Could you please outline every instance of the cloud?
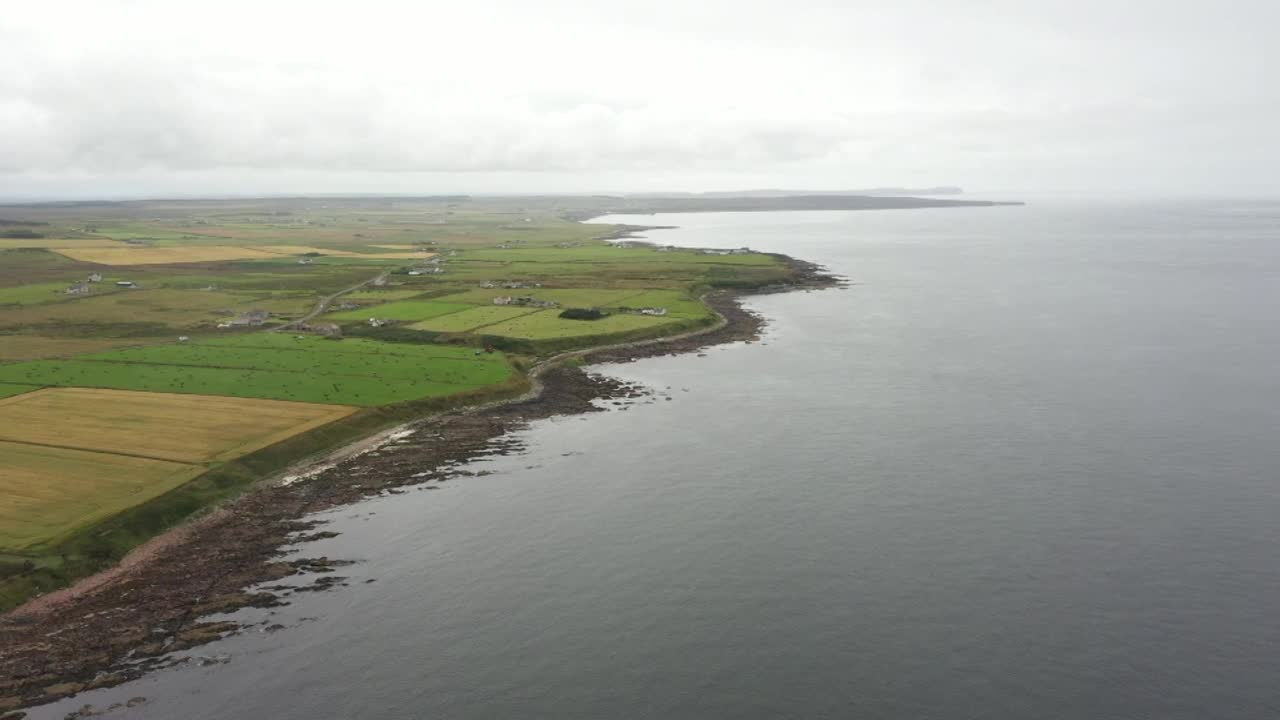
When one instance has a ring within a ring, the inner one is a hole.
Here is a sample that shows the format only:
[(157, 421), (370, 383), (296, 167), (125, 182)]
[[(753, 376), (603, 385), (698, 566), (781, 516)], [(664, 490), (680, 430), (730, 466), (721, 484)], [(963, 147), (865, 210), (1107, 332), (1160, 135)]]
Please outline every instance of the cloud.
[(0, 179), (161, 175), (168, 173), (351, 173), (578, 174), (586, 187), (592, 178), (690, 176), (795, 178), (812, 187), (915, 181), (976, 184), (1044, 182), (1047, 168), (1076, 183), (1117, 181), (1107, 164), (1122, 157), (1141, 181), (1163, 180), (1142, 167), (1199, 169), (1201, 184), (1245, 177), (1264, 184), (1278, 151), (1257, 147), (1280, 116), (1280, 96), (1265, 75), (1277, 58), (1262, 30), (1280, 14), (1268, 3), (1240, 2), (1226, 15), (1209, 2), (1039, 3), (855, 2), (613, 3), (482, 1), (471, 3), (227, 3), (214, 12), (206, 4), (109, 1), (28, 5), (0, 21)]

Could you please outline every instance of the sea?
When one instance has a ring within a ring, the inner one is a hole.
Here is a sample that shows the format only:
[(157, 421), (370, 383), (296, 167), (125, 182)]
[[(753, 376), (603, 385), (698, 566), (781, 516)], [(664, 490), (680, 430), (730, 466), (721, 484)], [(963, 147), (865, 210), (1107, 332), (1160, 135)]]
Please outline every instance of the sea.
[(92, 692), (32, 711), (31, 718), (58, 718), (88, 703), (99, 709), (140, 696), (147, 701), (104, 717), (208, 719), (819, 719), (1252, 720), (1280, 715), (1280, 200), (1043, 200), (1019, 207), (613, 216), (596, 221), (679, 226), (643, 234), (657, 244), (776, 251), (819, 263), (848, 279), (844, 288), (751, 297), (746, 304), (769, 321), (761, 340), (593, 369), (648, 387), (649, 394), (593, 414), (538, 421), (516, 435), (522, 450), (479, 458), (443, 487), (372, 499), (323, 515), (339, 536), (300, 547), (298, 555), (354, 559), (345, 588), (296, 596), (292, 604), (252, 618), (266, 625), (190, 652), (197, 660), (116, 688)]

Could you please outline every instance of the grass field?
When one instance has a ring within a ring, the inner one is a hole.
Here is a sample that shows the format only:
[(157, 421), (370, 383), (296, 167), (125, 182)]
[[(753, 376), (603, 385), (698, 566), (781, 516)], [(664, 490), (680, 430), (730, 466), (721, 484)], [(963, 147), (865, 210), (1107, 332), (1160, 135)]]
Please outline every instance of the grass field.
[(371, 317), (408, 322), (414, 322), (469, 309), (474, 306), (469, 304), (431, 301), (400, 301), (369, 307), (329, 314), (325, 318), (340, 322), (349, 321), (361, 321)]
[(343, 300), (357, 301), (386, 302), (410, 298), (422, 294), (422, 289), (395, 289), (389, 290), (380, 289), (376, 290), (362, 290), (349, 293), (343, 296)]
[[(85, 296), (68, 295), (65, 291), (73, 283), (68, 280), (58, 282), (36, 283), (11, 287), (0, 287), (0, 305), (12, 304), (23, 305), (32, 305), (81, 299)], [(102, 283), (94, 283), (89, 286), (93, 295), (100, 295), (118, 291), (116, 286)]]
[(599, 336), (654, 328), (677, 322), (674, 318), (621, 314), (610, 315), (598, 320), (588, 321), (563, 319), (559, 317), (560, 309), (540, 311), (486, 327), (482, 329), (483, 334), (533, 340)]
[(215, 291), (159, 289), (135, 289), (82, 298), (72, 302), (16, 307), (0, 312), (0, 328), (68, 322), (108, 324), (118, 322), (153, 322), (177, 328), (190, 328), (201, 324), (208, 325), (225, 318), (224, 312), (238, 313), (253, 309), (261, 309), (286, 315), (302, 313), (314, 306), (314, 299), (306, 296), (297, 297), (279, 296), (268, 293), (242, 293)]
[(520, 317), (538, 311), (534, 308), (513, 306), (491, 306), (463, 306), (469, 308), (462, 311), (444, 315), (410, 325), (414, 329), (454, 333), (468, 332), (490, 325)]
[(539, 300), (547, 300), (559, 303), (565, 307), (580, 307), (584, 308), (614, 306), (628, 297), (640, 294), (643, 289), (573, 288), (530, 288), (517, 290), (477, 289), (438, 298), (443, 302), (463, 302), (479, 304), (491, 304), (494, 297), (505, 296), (529, 296)]
[(271, 444), (296, 433), (343, 417), (354, 411), (348, 407), (281, 401), (80, 388), (49, 388), (0, 400), (0, 440), (104, 452), (178, 462), (201, 463), (225, 460)]
[(205, 466), (113, 454), (0, 441), (0, 524), (0, 553), (30, 551), (34, 546), (52, 543), (80, 527), (111, 516), (173, 489), (205, 471)]
[(356, 339), (338, 341), (257, 333), (217, 342), (160, 345), (106, 352), (63, 360), (47, 360), (0, 365), (0, 382), (48, 386), (102, 388), (368, 406), (453, 394), (506, 380), (512, 371), (501, 354), (475, 355), (471, 349), (437, 345), (393, 345)]
[(0, 383), (0, 398), (5, 398), (33, 391), (38, 389), (42, 386), (5, 383)]

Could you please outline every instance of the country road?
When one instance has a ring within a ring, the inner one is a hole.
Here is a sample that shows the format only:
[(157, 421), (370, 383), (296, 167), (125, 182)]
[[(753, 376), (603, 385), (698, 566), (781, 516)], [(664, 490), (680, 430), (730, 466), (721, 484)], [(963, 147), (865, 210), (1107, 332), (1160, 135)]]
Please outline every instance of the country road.
[(306, 322), (324, 312), (333, 301), (342, 296), (360, 289), (386, 277), (390, 271), (385, 269), (379, 275), (325, 297), (318, 301), (315, 308), (306, 315), (283, 325), (267, 329), (266, 332), (277, 332), (292, 329)]

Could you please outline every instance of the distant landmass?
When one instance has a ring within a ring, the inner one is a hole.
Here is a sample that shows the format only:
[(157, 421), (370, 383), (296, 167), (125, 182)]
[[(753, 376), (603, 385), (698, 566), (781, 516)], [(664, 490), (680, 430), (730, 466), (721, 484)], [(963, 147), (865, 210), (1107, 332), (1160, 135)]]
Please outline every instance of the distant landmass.
[(830, 191), (771, 189), (757, 189), (737, 191), (716, 191), (696, 193), (688, 192), (634, 193), (625, 195), (631, 198), (659, 198), (682, 197), (716, 198), (733, 197), (765, 197), (769, 198), (805, 196), (922, 196), (955, 195), (963, 194), (964, 190), (956, 186), (937, 186), (921, 188), (893, 187), (884, 187), (864, 189)]
[(706, 212), (780, 211), (789, 210), (865, 210), (964, 207), (983, 207), (1025, 204), (1020, 202), (964, 200), (923, 197), (824, 194), (820, 195), (788, 195), (770, 196), (712, 195), (600, 197), (590, 199), (599, 204), (599, 211), (580, 208), (564, 213), (565, 218), (580, 220), (607, 214), (640, 214)]

